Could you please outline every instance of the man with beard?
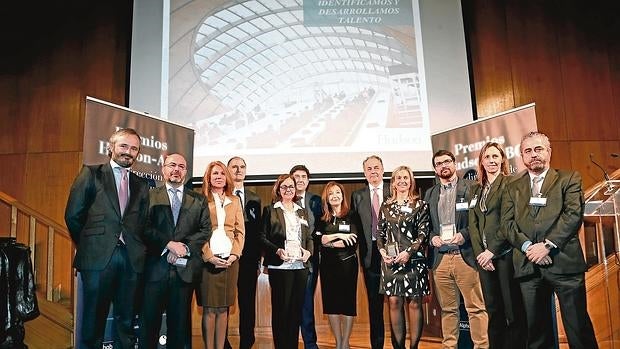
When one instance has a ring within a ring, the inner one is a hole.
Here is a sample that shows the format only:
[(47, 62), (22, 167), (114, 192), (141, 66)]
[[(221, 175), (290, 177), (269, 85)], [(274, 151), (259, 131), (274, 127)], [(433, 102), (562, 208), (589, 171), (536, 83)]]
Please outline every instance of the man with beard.
[(563, 323), (570, 347), (583, 349), (598, 347), (586, 306), (585, 273), (587, 269), (578, 235), (583, 220), (584, 204), (580, 174), (574, 171), (555, 170), (550, 168), (551, 148), (548, 137), (544, 134), (532, 131), (521, 139), (520, 149), (522, 160), (527, 169), (525, 173), (506, 186), (502, 204), (502, 230), (509, 242), (519, 251), (514, 254), (515, 277), (519, 280), (523, 297), (527, 319), (529, 348), (550, 348), (558, 345), (554, 340), (552, 313), (553, 293), (559, 301)]
[(463, 298), (469, 318), (471, 337), (475, 348), (489, 348), (487, 333), (488, 323), (488, 317), (485, 307), (481, 286), (468, 230), (468, 211), (471, 188), (475, 182), (457, 177), (455, 159), (451, 152), (444, 150), (439, 150), (433, 155), (432, 162), (436, 174), (439, 178), (439, 183), (432, 187), (426, 192), (424, 200), (429, 204), (432, 228), (430, 236), (430, 241), (434, 248), (432, 266), (434, 283), (438, 301), (441, 308), (441, 315), (443, 339), (443, 348), (457, 348), (459, 333), (459, 314), (460, 298), (459, 291)]
[(187, 343), (191, 343), (191, 300), (196, 281), (200, 278), (202, 269), (201, 249), (211, 232), (210, 210), (204, 196), (197, 192), (184, 188), (187, 171), (187, 162), (181, 154), (172, 153), (165, 158), (162, 170), (165, 184), (150, 191), (148, 217), (145, 233), (147, 252), (144, 274), (144, 295), (140, 312), (140, 348), (156, 348), (161, 325), (161, 315), (166, 312), (167, 336), (166, 349), (184, 349)]
[[(248, 349), (252, 347), (255, 341), (255, 328), (256, 314), (255, 310), (256, 300), (257, 281), (259, 272), (259, 263), (261, 255), (261, 250), (259, 238), (262, 227), (261, 208), (261, 199), (256, 193), (243, 187), (247, 169), (245, 159), (236, 156), (229, 159), (227, 167), (233, 179), (234, 186), (233, 194), (239, 197), (242, 203), (245, 225), (245, 241), (239, 263), (239, 272), (237, 282), (237, 294), (239, 310), (239, 349)], [(231, 348), (230, 342), (226, 339), (224, 348)]]
[(143, 271), (145, 258), (145, 246), (143, 240), (143, 232), (148, 206), (148, 185), (146, 180), (137, 176), (129, 171), (140, 150), (141, 138), (135, 130), (127, 128), (118, 130), (110, 136), (108, 148), (109, 162), (97, 165), (84, 166), (72, 185), (65, 212), (65, 221), (76, 248), (73, 265), (80, 273), (83, 287), (82, 291), (83, 307), (80, 342), (75, 345), (80, 348), (101, 348), (108, 311), (112, 302), (117, 336), (121, 348), (133, 348), (133, 320), (135, 315), (134, 298), (139, 276)]

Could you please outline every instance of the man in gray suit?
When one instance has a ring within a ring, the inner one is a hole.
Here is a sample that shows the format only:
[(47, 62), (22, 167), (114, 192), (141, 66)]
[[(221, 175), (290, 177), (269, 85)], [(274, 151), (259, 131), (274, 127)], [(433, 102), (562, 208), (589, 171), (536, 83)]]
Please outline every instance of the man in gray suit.
[(502, 225), (504, 235), (516, 249), (513, 258), (515, 270), (515, 276), (520, 282), (527, 319), (529, 348), (554, 348), (554, 337), (552, 325), (552, 311), (553, 293), (557, 295), (560, 305), (563, 325), (571, 348), (589, 349), (598, 348), (591, 322), (586, 307), (585, 272), (587, 268), (578, 237), (578, 232), (582, 224), (584, 204), (580, 174), (574, 171), (555, 170), (550, 168), (551, 148), (548, 137), (542, 133), (532, 132), (522, 138), (520, 148), (522, 160), (527, 169), (525, 173), (507, 185), (502, 202)]
[(165, 184), (152, 190), (150, 195), (147, 225), (145, 231), (145, 239), (147, 247), (147, 256), (144, 274), (145, 283), (143, 300), (140, 315), (140, 348), (153, 348), (157, 346), (162, 314), (166, 311), (167, 335), (166, 348), (184, 349), (187, 342), (191, 342), (191, 307), (192, 293), (196, 283), (201, 275), (202, 267), (201, 250), (211, 233), (211, 224), (208, 206), (203, 194), (184, 188), (187, 171), (187, 162), (181, 154), (172, 153), (165, 158), (162, 170)]
[(434, 283), (438, 301), (441, 307), (441, 313), (443, 340), (443, 348), (456, 348), (459, 334), (459, 319), (460, 291), (469, 317), (471, 336), (475, 348), (489, 348), (487, 335), (488, 319), (475, 259), (473, 254), (468, 227), (468, 212), (471, 187), (475, 184), (471, 181), (459, 178), (456, 172), (455, 156), (450, 152), (445, 150), (439, 150), (433, 155), (432, 162), (436, 174), (439, 178), (439, 183), (427, 190), (424, 200), (429, 204), (432, 228), (430, 236), (430, 242), (434, 248), (432, 266)]
[(384, 345), (384, 319), (383, 315), (384, 303), (384, 296), (379, 292), (381, 277), (381, 256), (377, 247), (377, 226), (380, 206), (390, 195), (389, 185), (384, 185), (383, 179), (384, 169), (382, 159), (378, 156), (372, 155), (363, 160), (363, 171), (368, 184), (365, 188), (354, 191), (351, 196), (351, 211), (355, 213), (354, 217), (359, 239), (360, 262), (362, 267), (368, 301), (368, 308), (370, 324), (370, 341), (372, 349), (382, 349)]
[(110, 136), (108, 148), (109, 162), (97, 165), (84, 166), (72, 185), (65, 211), (65, 220), (76, 249), (73, 265), (80, 272), (83, 288), (83, 310), (80, 340), (75, 346), (84, 349), (101, 349), (109, 306), (113, 303), (115, 326), (121, 348), (133, 348), (133, 320), (135, 315), (134, 298), (140, 275), (143, 271), (145, 258), (143, 236), (148, 204), (148, 182), (128, 171), (140, 152), (141, 138), (134, 129), (119, 129)]

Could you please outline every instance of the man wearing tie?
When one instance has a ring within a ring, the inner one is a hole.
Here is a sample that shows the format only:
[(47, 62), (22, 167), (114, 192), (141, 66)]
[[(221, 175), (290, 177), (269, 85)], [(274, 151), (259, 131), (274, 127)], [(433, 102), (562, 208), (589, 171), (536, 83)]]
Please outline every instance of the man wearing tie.
[(380, 266), (381, 256), (376, 245), (378, 216), (381, 203), (388, 198), (390, 192), (388, 188), (384, 189), (383, 175), (384, 171), (382, 159), (375, 155), (371, 155), (363, 161), (363, 169), (365, 177), (368, 183), (368, 187), (352, 192), (351, 198), (351, 211), (355, 213), (355, 223), (358, 232), (360, 255), (368, 301), (370, 328), (370, 340), (372, 349), (382, 349), (384, 345), (384, 319), (383, 315), (384, 301), (384, 296), (379, 293), (381, 274)]
[(580, 174), (574, 171), (555, 170), (550, 168), (551, 148), (548, 137), (544, 134), (533, 131), (522, 138), (520, 148), (522, 160), (527, 169), (525, 173), (507, 185), (502, 202), (502, 229), (505, 236), (516, 249), (513, 257), (515, 276), (520, 283), (527, 318), (528, 336), (528, 348), (554, 348), (554, 335), (552, 325), (552, 311), (553, 293), (557, 296), (560, 305), (562, 320), (570, 347), (575, 349), (598, 348), (593, 329), (586, 307), (585, 272), (587, 268), (578, 236), (578, 232), (583, 222), (584, 204)]
[(133, 320), (135, 315), (134, 298), (139, 276), (143, 272), (145, 258), (143, 236), (148, 204), (148, 182), (129, 171), (140, 150), (141, 138), (135, 130), (127, 128), (114, 132), (109, 139), (108, 154), (110, 161), (104, 164), (84, 166), (72, 185), (65, 212), (65, 222), (77, 249), (73, 264), (80, 273), (83, 287), (82, 294), (84, 307), (80, 337), (80, 342), (75, 346), (84, 349), (101, 349), (108, 310), (112, 302), (117, 336), (121, 348), (133, 348)]
[[(259, 266), (261, 251), (259, 238), (262, 227), (261, 208), (261, 199), (255, 192), (244, 188), (244, 182), (246, 175), (246, 161), (240, 157), (233, 157), (228, 162), (227, 167), (233, 179), (234, 185), (233, 194), (239, 197), (243, 208), (245, 227), (245, 242), (239, 262), (239, 272), (237, 282), (237, 294), (239, 310), (239, 334), (240, 340), (239, 349), (250, 349), (255, 341), (256, 300), (257, 280), (260, 271)], [(231, 348), (230, 344), (226, 338), (225, 348)]]
[(320, 237), (315, 236), (314, 226), (314, 222), (322, 216), (322, 208), (321, 197), (315, 194), (307, 192), (310, 174), (308, 168), (304, 165), (295, 165), (288, 173), (295, 178), (296, 184), (297, 203), (303, 208), (307, 210), (308, 216), (309, 229), (314, 240), (315, 251), (310, 258), (310, 262), (311, 266), (309, 270), (302, 312), (301, 331), (305, 349), (313, 349), (318, 348), (317, 343), (317, 336), (315, 327), (314, 306), (314, 296), (318, 280), (320, 251), (317, 246), (321, 246), (320, 241)]
[(149, 205), (147, 225), (145, 231), (145, 238), (147, 252), (144, 276), (145, 281), (144, 294), (140, 315), (140, 348), (153, 348), (157, 346), (162, 314), (166, 311), (167, 337), (166, 348), (184, 349), (187, 342), (191, 344), (191, 306), (192, 294), (202, 269), (201, 249), (211, 232), (211, 224), (208, 206), (204, 196), (184, 187), (187, 171), (187, 162), (181, 154), (172, 153), (165, 158), (162, 170), (165, 184), (152, 190), (149, 195)]
[(433, 155), (432, 162), (436, 174), (439, 178), (439, 183), (427, 190), (424, 199), (429, 205), (432, 229), (430, 236), (430, 241), (434, 248), (432, 265), (433, 277), (437, 298), (441, 308), (441, 316), (443, 340), (443, 348), (457, 348), (459, 333), (459, 317), (460, 295), (462, 295), (469, 318), (471, 338), (475, 349), (484, 349), (489, 348), (487, 331), (488, 327), (488, 317), (485, 306), (475, 258), (473, 253), (469, 231), (468, 212), (471, 187), (475, 184), (471, 181), (459, 178), (456, 172), (455, 156), (450, 152), (445, 150), (439, 150)]

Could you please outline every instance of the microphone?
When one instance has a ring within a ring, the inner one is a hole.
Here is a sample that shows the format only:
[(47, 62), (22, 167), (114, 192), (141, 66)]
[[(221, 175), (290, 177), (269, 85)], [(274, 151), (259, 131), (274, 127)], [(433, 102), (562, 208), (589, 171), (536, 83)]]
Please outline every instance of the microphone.
[(603, 172), (605, 181), (606, 181), (607, 190), (604, 194), (609, 195), (614, 192), (613, 191), (614, 188), (610, 181), (610, 178), (608, 174), (603, 167), (594, 160), (594, 154), (590, 152), (589, 157), (591, 162), (595, 165)]

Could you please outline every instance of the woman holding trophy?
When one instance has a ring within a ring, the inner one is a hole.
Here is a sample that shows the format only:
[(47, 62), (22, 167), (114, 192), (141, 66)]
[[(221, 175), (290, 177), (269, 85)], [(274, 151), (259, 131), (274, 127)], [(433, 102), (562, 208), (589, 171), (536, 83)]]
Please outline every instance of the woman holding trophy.
[(261, 240), (265, 252), (264, 263), (268, 272), (271, 291), (272, 317), (272, 331), (275, 349), (284, 349), (297, 348), (303, 303), (308, 273), (308, 260), (313, 251), (313, 242), (309, 228), (307, 211), (295, 203), (296, 195), (296, 182), (293, 176), (287, 174), (279, 176), (272, 190), (273, 204), (265, 208), (263, 215), (264, 225)]
[(203, 306), (202, 331), (206, 349), (214, 348), (223, 349), (225, 340), (228, 317), (228, 307), (235, 303), (238, 272), (238, 260), (243, 249), (245, 228), (244, 219), (241, 203), (238, 197), (232, 194), (233, 184), (232, 179), (226, 167), (222, 162), (214, 161), (208, 165), (203, 178), (203, 193), (208, 199), (212, 229), (212, 233), (208, 241), (202, 248), (202, 256), (205, 263), (203, 269), (201, 282), (197, 296), (198, 305)]
[(403, 308), (406, 302), (409, 312), (411, 348), (417, 348), (421, 336), (423, 323), (422, 299), (430, 294), (428, 273), (425, 261), (425, 254), (428, 243), (429, 223), (429, 208), (427, 203), (419, 199), (415, 191), (415, 183), (411, 169), (406, 166), (400, 166), (393, 171), (390, 182), (391, 197), (382, 204), (379, 217), (377, 245), (382, 258), (382, 274), (380, 292), (388, 296), (391, 330), (396, 348), (405, 348), (405, 322)]

